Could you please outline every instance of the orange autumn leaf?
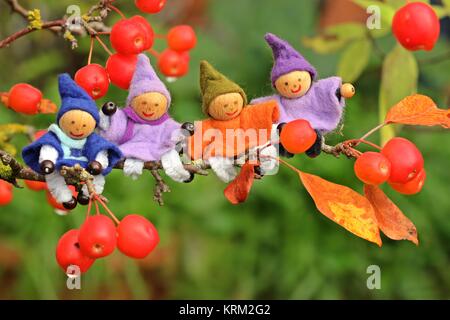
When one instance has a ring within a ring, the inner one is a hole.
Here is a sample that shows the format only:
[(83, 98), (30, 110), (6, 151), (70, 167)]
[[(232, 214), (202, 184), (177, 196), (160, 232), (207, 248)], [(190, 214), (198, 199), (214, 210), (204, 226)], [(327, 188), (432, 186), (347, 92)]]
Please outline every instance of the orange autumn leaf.
[(384, 193), (379, 187), (373, 186), (365, 185), (364, 190), (366, 197), (371, 203), (374, 208), (379, 227), (384, 234), (391, 239), (396, 240), (408, 240), (418, 245), (418, 239), (416, 227), (414, 225), (402, 212)]
[(424, 95), (415, 94), (417, 95), (408, 96), (390, 109), (387, 114), (385, 120), (386, 123), (395, 123), (409, 125), (434, 126), (441, 126), (445, 128), (450, 128), (450, 110), (439, 109), (431, 98)]
[(42, 99), (38, 109), (38, 112), (44, 114), (49, 114), (56, 113), (58, 109), (58, 108), (51, 100), (47, 99)]
[(332, 183), (315, 175), (308, 174), (303, 172), (299, 172), (300, 178), (309, 193), (313, 199), (318, 210), (323, 214), (349, 231), (358, 236), (381, 246), (382, 242), (380, 237), (379, 230), (373, 207), (366, 198), (348, 187)]
[(246, 201), (247, 198), (253, 184), (254, 180), (254, 165), (250, 164), (247, 161), (242, 168), (238, 176), (228, 185), (224, 191), (225, 197), (233, 204), (238, 204)]

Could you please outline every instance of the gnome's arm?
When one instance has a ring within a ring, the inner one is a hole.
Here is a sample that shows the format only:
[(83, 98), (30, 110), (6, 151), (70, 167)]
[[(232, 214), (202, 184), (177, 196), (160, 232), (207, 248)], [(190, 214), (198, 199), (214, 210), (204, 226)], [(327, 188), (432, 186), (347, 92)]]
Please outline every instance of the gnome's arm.
[(124, 135), (127, 127), (127, 117), (122, 109), (118, 109), (115, 113), (111, 115), (106, 115), (103, 111), (100, 111), (100, 122), (99, 127), (100, 129), (99, 134), (106, 139), (110, 141), (115, 143), (119, 143)]

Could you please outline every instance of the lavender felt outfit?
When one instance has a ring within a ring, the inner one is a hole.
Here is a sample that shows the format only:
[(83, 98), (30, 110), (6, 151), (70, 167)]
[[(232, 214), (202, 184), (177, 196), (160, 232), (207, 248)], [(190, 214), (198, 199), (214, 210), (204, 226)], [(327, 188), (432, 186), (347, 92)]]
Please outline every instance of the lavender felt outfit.
[(138, 60), (135, 73), (131, 83), (127, 100), (127, 106), (123, 109), (119, 109), (110, 118), (101, 113), (100, 125), (101, 129), (100, 134), (109, 141), (116, 143), (126, 159), (124, 167), (124, 173), (136, 179), (142, 172), (144, 162), (161, 160), (162, 165), (166, 173), (174, 180), (180, 182), (187, 181), (191, 174), (185, 170), (178, 154), (175, 149), (176, 145), (181, 135), (181, 125), (170, 117), (167, 111), (158, 120), (145, 120), (136, 114), (131, 105), (133, 99), (146, 93), (157, 92), (166, 97), (167, 101), (167, 108), (170, 108), (171, 97), (169, 92), (163, 83), (158, 77), (152, 67), (149, 58), (144, 54), (140, 54)]
[[(280, 111), (280, 123), (292, 121), (298, 119), (306, 119), (311, 123), (312, 127), (318, 130), (322, 133), (327, 133), (336, 129), (342, 119), (345, 102), (343, 98), (339, 100), (335, 93), (341, 88), (342, 80), (338, 77), (329, 77), (312, 83), (309, 90), (304, 96), (293, 99), (286, 98), (278, 94), (261, 98), (255, 99), (250, 103), (258, 103), (269, 100), (275, 100), (278, 102)], [(294, 71), (306, 71), (310, 73), (312, 80), (316, 78), (317, 73), (314, 67), (298, 52), (287, 42), (270, 33), (265, 36), (267, 42), (273, 50), (274, 63), (271, 75), (272, 86), (275, 87), (275, 81), (281, 76)]]

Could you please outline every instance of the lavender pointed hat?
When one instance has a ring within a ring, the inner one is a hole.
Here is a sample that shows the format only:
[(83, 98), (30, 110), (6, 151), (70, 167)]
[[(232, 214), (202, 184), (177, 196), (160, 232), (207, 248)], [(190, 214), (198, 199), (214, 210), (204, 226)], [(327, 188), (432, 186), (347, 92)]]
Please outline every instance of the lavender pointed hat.
[(136, 69), (131, 82), (129, 90), (129, 94), (127, 100), (127, 105), (130, 105), (131, 101), (136, 97), (145, 93), (154, 92), (160, 93), (166, 97), (168, 101), (168, 109), (171, 103), (171, 96), (168, 90), (164, 84), (159, 78), (151, 65), (149, 58), (144, 54), (140, 54), (136, 65)]
[(266, 41), (272, 49), (273, 53), (274, 60), (274, 64), (271, 75), (271, 80), (274, 87), (275, 85), (275, 81), (281, 76), (285, 74), (295, 71), (306, 71), (310, 73), (313, 81), (315, 78), (317, 73), (315, 68), (297, 51), (286, 41), (282, 39), (271, 33), (267, 33), (265, 36)]

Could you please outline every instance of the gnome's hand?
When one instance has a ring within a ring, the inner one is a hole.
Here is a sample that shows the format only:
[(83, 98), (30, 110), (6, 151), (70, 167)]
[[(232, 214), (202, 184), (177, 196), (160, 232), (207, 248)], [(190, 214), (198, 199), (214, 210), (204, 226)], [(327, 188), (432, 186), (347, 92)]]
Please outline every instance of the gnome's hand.
[(45, 175), (47, 175), (53, 173), (55, 169), (55, 165), (52, 161), (48, 160), (45, 160), (41, 162), (40, 165), (41, 172)]
[[(279, 142), (279, 155), (283, 157), (290, 158), (294, 157), (294, 155), (286, 150), (282, 144), (283, 143)], [(285, 123), (281, 123), (277, 126), (277, 130), (278, 136), (280, 136), (284, 126), (287, 124)]]
[(212, 169), (219, 178), (221, 180), (226, 183), (230, 182), (236, 178), (237, 174), (236, 170), (234, 166), (234, 160), (232, 159), (220, 157), (212, 157), (208, 159), (208, 161)]
[(101, 173), (103, 170), (103, 168), (100, 162), (96, 161), (93, 161), (89, 163), (87, 167), (87, 171), (91, 174), (95, 176), (101, 174)]
[(142, 174), (143, 172), (144, 165), (144, 161), (143, 161), (136, 159), (131, 159), (131, 158), (125, 160), (124, 166), (123, 170), (125, 175), (130, 177), (134, 180), (138, 179)]
[(317, 135), (317, 137), (315, 143), (305, 152), (308, 157), (313, 158), (314, 158), (320, 155), (322, 151), (323, 136), (322, 135), (319, 130), (315, 130)]
[(171, 150), (163, 155), (161, 158), (161, 163), (166, 174), (172, 179), (177, 182), (191, 182), (195, 176), (189, 172), (185, 169), (178, 153), (176, 150)]
[(103, 105), (102, 110), (103, 114), (108, 115), (106, 116), (111, 116), (116, 113), (117, 109), (117, 105), (113, 102), (109, 101), (111, 102), (107, 102)]

